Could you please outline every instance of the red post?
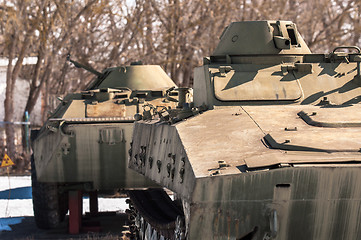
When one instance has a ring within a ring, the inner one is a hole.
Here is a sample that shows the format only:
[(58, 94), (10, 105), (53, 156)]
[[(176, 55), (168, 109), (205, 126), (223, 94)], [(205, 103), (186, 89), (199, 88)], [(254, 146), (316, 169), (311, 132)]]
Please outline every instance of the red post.
[(69, 191), (69, 233), (72, 234), (79, 234), (81, 226), (82, 210), (82, 192), (80, 191)]

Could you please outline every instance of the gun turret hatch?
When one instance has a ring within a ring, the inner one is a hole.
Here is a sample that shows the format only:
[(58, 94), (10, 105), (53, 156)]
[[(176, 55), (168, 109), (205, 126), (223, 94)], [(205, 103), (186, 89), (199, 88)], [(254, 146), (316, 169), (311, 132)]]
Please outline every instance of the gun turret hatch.
[(213, 56), (237, 55), (257, 55), (280, 54), (311, 54), (310, 50), (297, 30), (296, 25), (290, 21), (247, 21), (243, 22), (235, 22), (230, 24), (224, 31), (220, 39), (220, 41), (213, 54)]

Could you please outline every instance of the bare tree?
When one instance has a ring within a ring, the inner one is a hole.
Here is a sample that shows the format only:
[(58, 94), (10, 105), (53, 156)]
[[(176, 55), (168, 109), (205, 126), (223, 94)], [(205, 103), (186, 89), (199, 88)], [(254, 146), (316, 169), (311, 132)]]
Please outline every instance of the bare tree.
[[(31, 81), (29, 98), (25, 110), (31, 112), (43, 84), (49, 79), (53, 66), (54, 62), (53, 58), (62, 47), (63, 44), (68, 40), (71, 35), (71, 30), (75, 26), (77, 17), (79, 19), (96, 0), (90, 1), (86, 3), (76, 16), (68, 28), (60, 28), (63, 31), (59, 33), (59, 29), (54, 27), (59, 15), (58, 6), (66, 3), (62, 2), (55, 6), (56, 2), (44, 0), (42, 1), (14, 1), (10, 4), (9, 2), (3, 3), (1, 8), (2, 28), (4, 32), (5, 40), (2, 47), (4, 52), (8, 57), (9, 61), (7, 72), (6, 99), (4, 104), (5, 112), (5, 121), (9, 123), (14, 122), (14, 108), (13, 104), (15, 83), (21, 71), (23, 61), (26, 56), (32, 56), (36, 54), (38, 58), (38, 62), (35, 66)], [(6, 124), (6, 140), (7, 152), (11, 157), (15, 157), (14, 131), (14, 127), (10, 124)], [(55, 33), (61, 37), (51, 39), (49, 33)]]
[[(186, 0), (136, 0), (130, 4), (125, 0), (108, 1), (104, 0), (38, 0), (32, 1), (10, 0), (0, 0), (0, 54), (9, 58), (5, 107), (6, 112), (5, 121), (13, 122), (13, 113), (14, 83), (21, 72), (23, 59), (27, 56), (36, 56), (38, 60), (29, 73), (30, 92), (25, 110), (31, 113), (38, 98), (42, 94), (46, 104), (43, 115), (45, 121), (49, 109), (48, 96), (65, 94), (70, 91), (76, 91), (85, 87), (93, 77), (90, 73), (74, 68), (65, 60), (68, 53), (84, 64), (92, 66), (99, 71), (107, 67), (119, 65), (126, 65), (134, 61), (142, 60), (146, 64), (160, 64), (179, 86), (191, 86), (193, 68), (202, 63), (203, 56), (209, 56), (215, 47), (224, 28), (232, 21), (259, 20), (293, 20), (313, 52), (331, 51), (338, 45), (359, 45), (361, 41), (361, 0), (322, 0), (318, 1), (304, 0), (221, 0), (217, 1), (203, 0), (196, 1)], [(13, 129), (7, 124), (8, 153), (13, 154)]]
[[(22, 67), (23, 58), (27, 55), (27, 52), (30, 47), (32, 41), (32, 37), (36, 29), (38, 19), (34, 18), (26, 19), (26, 12), (29, 6), (27, 6), (25, 2), (19, 1), (15, 7), (7, 6), (3, 6), (1, 15), (2, 15), (2, 21), (7, 26), (3, 29), (9, 34), (5, 34), (5, 43), (9, 61), (7, 69), (6, 90), (6, 96), (4, 106), (5, 112), (5, 116), (4, 118), (5, 122), (9, 123), (13, 122), (14, 113), (13, 109), (14, 109), (13, 103), (15, 82), (19, 75)], [(5, 126), (7, 145), (7, 152), (12, 157), (15, 153), (14, 134), (15, 134), (13, 126), (10, 124), (6, 124)], [(35, 9), (36, 13), (39, 14), (39, 9)], [(17, 59), (15, 59), (15, 54), (17, 55)], [(12, 61), (16, 62), (14, 66)]]

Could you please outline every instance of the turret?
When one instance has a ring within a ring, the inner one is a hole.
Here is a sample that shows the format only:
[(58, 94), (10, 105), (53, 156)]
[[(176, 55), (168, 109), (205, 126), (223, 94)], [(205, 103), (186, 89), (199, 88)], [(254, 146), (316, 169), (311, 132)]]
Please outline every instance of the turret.
[[(224, 31), (219, 43), (212, 55), (204, 59), (204, 65), (195, 69), (194, 78), (194, 106), (206, 106), (209, 110), (217, 106), (271, 104), (302, 104), (307, 103), (318, 104), (325, 96), (334, 104), (341, 104), (356, 96), (347, 91), (331, 91), (325, 94), (320, 94), (328, 86), (337, 86), (341, 89), (343, 85), (353, 88), (359, 87), (360, 73), (352, 69), (360, 69), (359, 65), (360, 48), (353, 46), (340, 46), (329, 54), (312, 54), (297, 29), (295, 24), (289, 21), (248, 21), (231, 23)], [(325, 81), (324, 84), (316, 85), (316, 79)], [(337, 51), (345, 48), (356, 53)], [(337, 67), (342, 61), (348, 64)]]
[(159, 65), (143, 65), (138, 62), (132, 64), (129, 66), (125, 66), (105, 69), (100, 77), (99, 77), (89, 86), (87, 90), (98, 89), (114, 88), (118, 88), (125, 87), (134, 90), (145, 90), (154, 89), (169, 88), (175, 86), (173, 82), (169, 77)]
[(227, 27), (225, 29), (221, 36), (219, 44), (212, 55), (215, 56), (249, 55), (253, 56), (257, 55), (280, 54), (284, 55), (289, 54), (307, 54), (311, 53), (298, 31), (295, 24), (289, 21), (247, 21), (243, 22), (236, 22), (232, 23)]

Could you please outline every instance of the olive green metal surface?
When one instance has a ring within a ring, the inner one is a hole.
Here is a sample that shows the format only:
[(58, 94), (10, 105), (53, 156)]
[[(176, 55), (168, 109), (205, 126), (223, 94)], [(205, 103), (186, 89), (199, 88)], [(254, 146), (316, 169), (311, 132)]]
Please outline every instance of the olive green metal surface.
[[(311, 54), (293, 23), (285, 21), (234, 22), (225, 30), (213, 55), (204, 59), (204, 65), (195, 69), (194, 78), (194, 116), (171, 122), (155, 118), (151, 121), (140, 121), (135, 123), (129, 161), (129, 167), (173, 191), (182, 202), (185, 220), (186, 239), (361, 239), (361, 189), (359, 185), (361, 181), (361, 101), (360, 51), (354, 47), (349, 47), (352, 53), (335, 51), (329, 54)], [(143, 161), (139, 162), (138, 154), (143, 154)]]
[(85, 187), (91, 189), (104, 190), (142, 188), (156, 185), (127, 167), (127, 157), (130, 146), (134, 119), (134, 115), (148, 111), (145, 105), (160, 106), (175, 106), (175, 102), (169, 102), (166, 98), (168, 89), (176, 86), (159, 66), (145, 65), (132, 65), (130, 66), (107, 69), (94, 81), (89, 89), (80, 93), (69, 94), (62, 100), (58, 107), (43, 126), (33, 143), (34, 157), (38, 181), (74, 184), (81, 188)]

